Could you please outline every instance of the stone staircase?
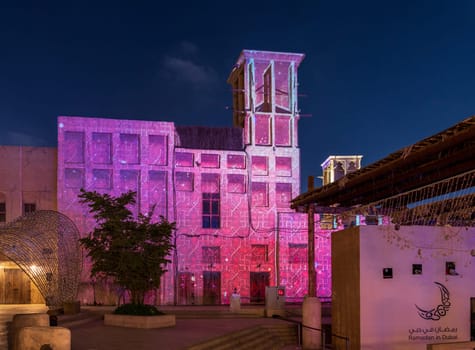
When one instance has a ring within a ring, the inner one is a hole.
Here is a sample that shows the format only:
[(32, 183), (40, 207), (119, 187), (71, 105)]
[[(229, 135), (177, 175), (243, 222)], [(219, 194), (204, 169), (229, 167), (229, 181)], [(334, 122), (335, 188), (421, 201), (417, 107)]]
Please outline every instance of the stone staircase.
[(104, 315), (101, 313), (92, 312), (88, 311), (81, 311), (80, 313), (69, 315), (59, 315), (57, 318), (57, 326), (68, 328), (79, 326), (87, 323), (92, 322), (103, 319)]
[(297, 347), (298, 342), (297, 335), (297, 326), (293, 324), (283, 324), (281, 325), (263, 325), (246, 329), (236, 332), (231, 333), (188, 347), (187, 350), (276, 350), (287, 349), (292, 346)]
[(166, 312), (175, 315), (177, 319), (186, 319), (209, 318), (216, 318), (220, 319), (231, 318), (260, 318), (265, 317), (265, 312), (263, 308), (261, 309), (243, 309), (238, 312), (231, 312), (228, 310), (201, 310), (193, 312), (193, 310), (171, 310)]

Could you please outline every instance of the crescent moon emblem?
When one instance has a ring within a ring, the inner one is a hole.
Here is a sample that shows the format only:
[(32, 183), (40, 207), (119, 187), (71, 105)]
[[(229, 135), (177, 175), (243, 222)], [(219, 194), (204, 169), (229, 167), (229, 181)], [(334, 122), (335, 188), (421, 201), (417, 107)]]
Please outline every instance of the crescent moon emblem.
[(451, 305), (450, 300), (450, 294), (447, 288), (442, 284), (438, 282), (434, 282), (439, 288), (441, 296), (441, 303), (435, 307), (431, 309), (427, 310), (421, 308), (417, 305), (415, 305), (418, 311), (419, 316), (424, 319), (429, 320), (440, 320), (440, 318), (446, 315)]

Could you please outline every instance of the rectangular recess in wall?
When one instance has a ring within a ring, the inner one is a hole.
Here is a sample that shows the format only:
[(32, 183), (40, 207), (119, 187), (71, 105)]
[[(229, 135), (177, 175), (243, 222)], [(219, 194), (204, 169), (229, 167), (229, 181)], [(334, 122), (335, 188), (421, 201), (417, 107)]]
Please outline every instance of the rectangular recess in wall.
[(218, 246), (203, 246), (202, 249), (202, 263), (209, 264), (216, 264), (221, 262), (220, 255), (220, 247)]
[(65, 163), (84, 163), (84, 142), (85, 144), (84, 136), (84, 132), (65, 131), (64, 133), (63, 154)]
[(255, 143), (258, 145), (270, 145), (271, 143), (270, 120), (270, 116), (266, 115), (256, 115), (255, 118)]
[(84, 187), (84, 171), (83, 169), (75, 168), (65, 168), (64, 180), (65, 186), (65, 187), (70, 188), (80, 188)]
[(292, 198), (292, 184), (288, 183), (276, 183), (276, 203), (278, 207), (285, 208), (289, 208), (290, 206), (290, 202)]
[(176, 152), (175, 155), (175, 163), (177, 167), (193, 167), (194, 156), (193, 153), (189, 152)]
[(112, 187), (112, 171), (108, 169), (94, 169), (92, 170), (93, 180), (93, 187), (99, 189), (111, 189)]
[(253, 175), (268, 175), (268, 157), (264, 156), (252, 156), (251, 160), (252, 166), (252, 171)]
[(291, 146), (290, 127), (290, 118), (288, 117), (275, 117), (275, 142), (276, 146)]
[(91, 148), (90, 152), (91, 158), (92, 163), (97, 164), (111, 164), (112, 156), (111, 158), (112, 152), (112, 137), (111, 133), (105, 133), (93, 132), (91, 139)]
[(149, 135), (149, 139), (148, 156), (149, 164), (154, 165), (167, 165), (168, 146), (167, 141), (167, 135)]
[(251, 186), (252, 200), (252, 205), (255, 206), (266, 207), (269, 205), (268, 196), (268, 183), (262, 182), (252, 182)]
[(204, 193), (219, 193), (220, 191), (220, 178), (219, 174), (206, 173), (202, 173), (204, 174), (201, 174), (201, 192)]
[(251, 260), (255, 262), (267, 262), (268, 260), (268, 245), (260, 244), (255, 244), (251, 245)]
[(120, 134), (119, 149), (118, 155), (119, 163), (124, 164), (139, 164), (140, 160), (140, 140), (139, 135), (135, 134)]
[(245, 169), (246, 167), (245, 159), (244, 155), (228, 154), (227, 157), (227, 167), (231, 169)]
[(193, 185), (194, 187), (193, 180), (193, 176), (194, 174), (190, 172), (176, 172), (175, 175), (175, 187), (177, 191), (193, 191)]
[(303, 243), (289, 243), (289, 263), (306, 263), (307, 261), (308, 256), (307, 249), (307, 244)]
[(140, 192), (140, 171), (136, 170), (120, 170), (120, 179), (119, 188), (122, 193), (130, 191), (136, 192), (136, 205), (130, 205), (129, 208), (135, 217), (140, 211), (140, 199), (141, 201)]
[(155, 205), (155, 210), (153, 214), (154, 218), (158, 219), (160, 215), (167, 216), (167, 171), (149, 171), (148, 175), (149, 179), (148, 178), (149, 200), (150, 206)]
[(232, 193), (246, 193), (245, 175), (239, 174), (228, 174), (227, 177), (227, 192)]
[(277, 156), (276, 158), (275, 156), (275, 167), (276, 175), (279, 176), (286, 176), (284, 177), (292, 176), (292, 158), (290, 157), (281, 157)]
[[(121, 191), (125, 192), (128, 191), (132, 191), (139, 192), (140, 175), (139, 171), (135, 170), (121, 170), (120, 173), (120, 187)], [(138, 197), (137, 200), (138, 202)]]
[(206, 168), (219, 168), (220, 166), (220, 156), (217, 154), (207, 154), (203, 153), (202, 155), (201, 153), (201, 159), (200, 166)]

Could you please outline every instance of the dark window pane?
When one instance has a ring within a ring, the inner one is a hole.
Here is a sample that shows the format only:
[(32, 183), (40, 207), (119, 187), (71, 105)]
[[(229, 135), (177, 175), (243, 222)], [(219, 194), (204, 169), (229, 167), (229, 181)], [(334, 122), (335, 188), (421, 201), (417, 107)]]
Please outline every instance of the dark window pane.
[(0, 222), (6, 222), (6, 207), (5, 202), (1, 202), (0, 205)]
[(34, 203), (24, 203), (24, 207), (23, 210), (24, 214), (27, 214), (36, 211), (36, 204)]
[(212, 202), (212, 214), (219, 214), (219, 202), (215, 201), (216, 202)]
[(220, 226), (220, 218), (217, 216), (213, 216), (212, 218), (211, 227), (214, 228), (219, 228)]
[(219, 193), (202, 193), (202, 228), (220, 228), (220, 198)]

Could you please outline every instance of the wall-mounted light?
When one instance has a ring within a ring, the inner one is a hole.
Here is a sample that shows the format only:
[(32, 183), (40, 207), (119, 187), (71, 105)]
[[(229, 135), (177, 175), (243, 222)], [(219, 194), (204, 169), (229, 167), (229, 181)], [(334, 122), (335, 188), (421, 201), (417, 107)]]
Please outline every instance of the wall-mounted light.
[(393, 269), (388, 267), (389, 268), (383, 268), (383, 278), (386, 279), (392, 279), (393, 277)]
[(447, 261), (446, 264), (446, 275), (456, 276), (460, 274), (456, 271), (456, 266), (455, 262), (449, 261)]

